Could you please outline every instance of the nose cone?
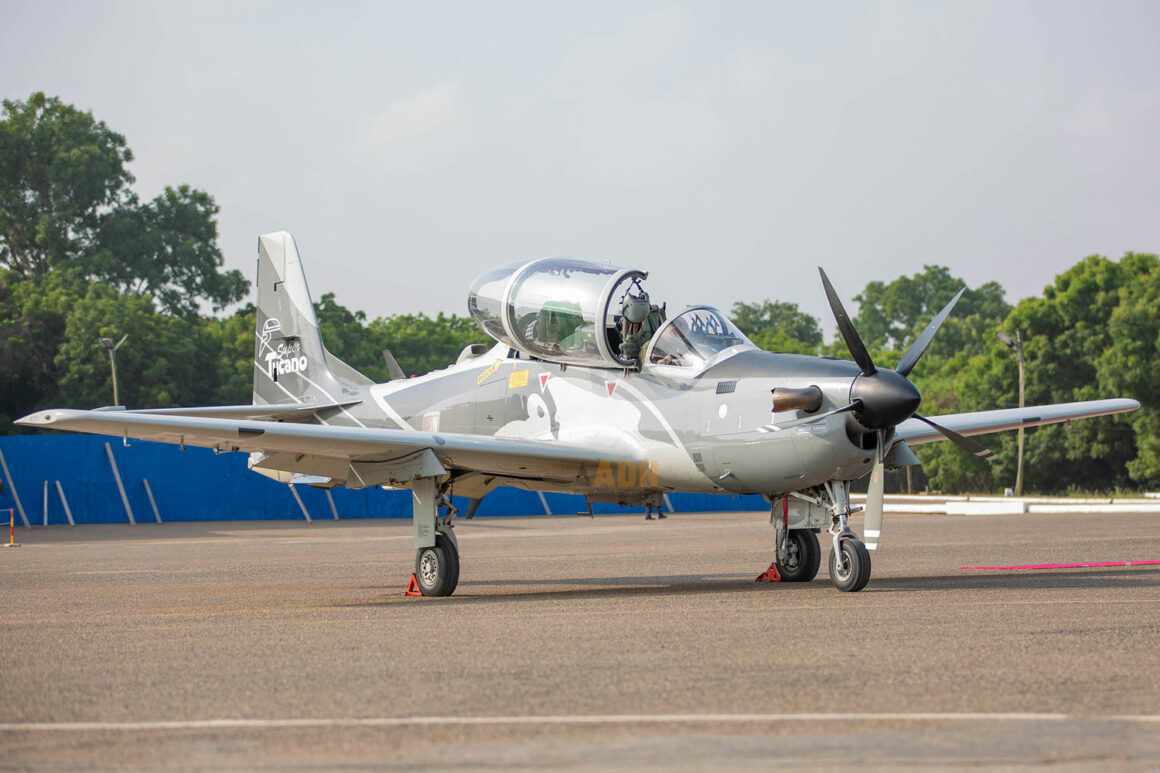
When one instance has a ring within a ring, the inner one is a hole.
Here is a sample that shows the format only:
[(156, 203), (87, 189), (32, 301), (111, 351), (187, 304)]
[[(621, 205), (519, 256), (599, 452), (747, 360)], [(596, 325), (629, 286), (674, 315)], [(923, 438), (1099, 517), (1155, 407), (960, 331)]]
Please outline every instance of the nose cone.
[(895, 426), (910, 417), (918, 408), (921, 403), (921, 395), (910, 381), (895, 371), (880, 368), (871, 376), (861, 375), (854, 380), (851, 390), (851, 398), (862, 401), (862, 407), (854, 413), (861, 424), (870, 429), (886, 429)]

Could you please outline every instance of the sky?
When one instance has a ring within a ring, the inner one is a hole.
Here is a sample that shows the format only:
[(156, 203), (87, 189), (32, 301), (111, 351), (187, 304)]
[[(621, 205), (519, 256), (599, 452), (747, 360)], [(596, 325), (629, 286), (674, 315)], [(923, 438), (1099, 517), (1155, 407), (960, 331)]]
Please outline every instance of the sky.
[(129, 140), (138, 193), (148, 196), (183, 182), (211, 193), (220, 206), (220, 242), (227, 263), (252, 279), (258, 234), (283, 229), (295, 234), (315, 297), (333, 290), (341, 303), (371, 314), (465, 312), (467, 287), (478, 272), (516, 259), (558, 255), (590, 258), (649, 271), (652, 296), (674, 307), (766, 299), (794, 301), (833, 328), (815, 267), (824, 266), (847, 302), (866, 284), (941, 263), (973, 285), (997, 279), (1013, 300), (1040, 293), (1056, 274), (1086, 255), (1160, 250), (1160, 2), (727, 2), (446, 2), (442, 3), (134, 2), (0, 0), (0, 97), (22, 98), (39, 89), (90, 111)]

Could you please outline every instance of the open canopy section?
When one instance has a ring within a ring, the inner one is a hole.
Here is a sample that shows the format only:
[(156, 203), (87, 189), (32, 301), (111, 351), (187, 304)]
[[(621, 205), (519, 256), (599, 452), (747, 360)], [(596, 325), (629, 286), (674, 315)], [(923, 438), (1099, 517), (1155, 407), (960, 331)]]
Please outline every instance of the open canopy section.
[(647, 272), (569, 258), (548, 258), (520, 264), (510, 264), (485, 273), (473, 281), (468, 300), (469, 312), (488, 335), (531, 356), (547, 361), (595, 367), (623, 367), (636, 365), (641, 348), (664, 321), (664, 308), (653, 305), (643, 285)]

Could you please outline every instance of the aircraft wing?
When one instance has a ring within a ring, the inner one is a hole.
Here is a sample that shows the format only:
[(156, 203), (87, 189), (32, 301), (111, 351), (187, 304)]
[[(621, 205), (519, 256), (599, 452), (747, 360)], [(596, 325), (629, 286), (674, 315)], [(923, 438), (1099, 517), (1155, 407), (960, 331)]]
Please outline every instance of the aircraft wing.
[[(517, 478), (572, 481), (589, 473), (602, 463), (614, 464), (640, 461), (622, 452), (544, 441), (450, 433), (433, 433), (403, 430), (155, 414), (121, 411), (60, 410), (41, 411), (16, 421), (21, 426), (79, 432), (236, 451), (258, 452), (267, 460), (292, 460), (295, 471), (328, 476), (338, 482), (349, 481), (351, 485), (374, 485), (392, 480), (399, 467), (429, 449), (447, 470), (456, 469)], [(286, 469), (274, 461), (267, 466)]]
[[(291, 420), (309, 418), (316, 413), (327, 409), (347, 407), (357, 404), (358, 400), (344, 403), (334, 402), (323, 402), (313, 403), (304, 401), (297, 403), (252, 404), (227, 406), (162, 408), (133, 410), (134, 414), (180, 416), (208, 418)], [(101, 411), (123, 410), (109, 408)]]
[[(1108, 399), (1101, 400), (955, 414), (928, 417), (933, 421), (963, 435), (972, 436), (1066, 422), (1078, 419), (1130, 412), (1140, 408), (1140, 403), (1131, 399)], [(912, 445), (944, 440), (944, 436), (928, 425), (912, 418), (899, 425), (896, 431), (896, 439)]]

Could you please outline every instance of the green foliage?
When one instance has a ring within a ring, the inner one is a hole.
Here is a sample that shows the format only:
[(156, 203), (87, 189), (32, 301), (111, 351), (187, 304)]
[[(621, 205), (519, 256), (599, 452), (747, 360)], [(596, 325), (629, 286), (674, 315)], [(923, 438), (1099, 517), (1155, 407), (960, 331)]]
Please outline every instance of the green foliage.
[(251, 303), (228, 316), (207, 318), (203, 322), (206, 333), (212, 341), (211, 348), (214, 357), (207, 366), (212, 367), (217, 380), (212, 404), (227, 405), (237, 405), (251, 402), (253, 390), (253, 361), (255, 346), (256, 310)]
[(63, 273), (54, 273), (31, 279), (22, 279), (12, 271), (0, 269), (0, 431), (7, 431), (13, 420), (48, 405), (57, 393), (56, 382), (60, 374), (56, 364), (57, 349), (64, 336), (67, 315), (82, 290)]
[(97, 342), (101, 335), (117, 339), (127, 334), (128, 340), (116, 353), (121, 403), (127, 406), (137, 407), (204, 404), (215, 397), (216, 377), (205, 365), (213, 360), (212, 340), (202, 324), (191, 324), (183, 318), (156, 312), (151, 296), (120, 292), (108, 285), (93, 283), (74, 304), (67, 315), (64, 337), (57, 351), (56, 364), (59, 369), (59, 399), (67, 405), (84, 408), (112, 403), (111, 371), (107, 353)]
[(333, 293), (325, 293), (315, 307), (324, 343), (328, 350), (359, 371), (378, 382), (386, 381), (389, 377), (382, 352), (389, 348), (408, 375), (420, 375), (452, 364), (465, 347), (473, 343), (486, 343), (488, 339), (470, 318), (443, 314), (432, 317), (424, 315), (399, 315), (377, 318), (369, 322), (363, 311), (352, 311), (338, 304)]
[(134, 181), (125, 165), (133, 159), (124, 137), (84, 112), (38, 92), (25, 101), (4, 100), (0, 126), (0, 263), (18, 275), (28, 277), (44, 275), (50, 267), (60, 267), (79, 257), (91, 242), (105, 212), (124, 202), (128, 185)]
[(770, 351), (806, 354), (817, 354), (823, 345), (823, 335), (818, 319), (801, 310), (796, 303), (767, 300), (759, 303), (736, 302), (732, 308), (731, 321), (759, 347)]
[(142, 204), (129, 187), (134, 179), (125, 166), (133, 159), (125, 139), (88, 113), (37, 92), (26, 101), (4, 101), (0, 124), (0, 264), (19, 277), (32, 279), (57, 269), (105, 282), (125, 291), (151, 295), (163, 310), (185, 316), (195, 315), (203, 302), (218, 311), (245, 297), (249, 284), (237, 270), (222, 271), (223, 259), (217, 244), (217, 206), (209, 195), (185, 185), (167, 189), (152, 201)]
[(470, 318), (440, 313), (433, 317), (423, 315), (397, 315), (373, 320), (367, 328), (382, 348), (389, 348), (408, 375), (418, 375), (452, 364), (465, 347), (474, 343), (489, 343), (489, 339)]
[(238, 270), (222, 271), (223, 257), (217, 245), (217, 205), (208, 194), (182, 185), (176, 188), (169, 187), (151, 201), (141, 205), (134, 195), (122, 206), (108, 213), (102, 220), (93, 245), (83, 262), (86, 272), (125, 291), (152, 295), (164, 311), (184, 316), (196, 315), (202, 299), (218, 311), (242, 299), (248, 291), (248, 283)]

